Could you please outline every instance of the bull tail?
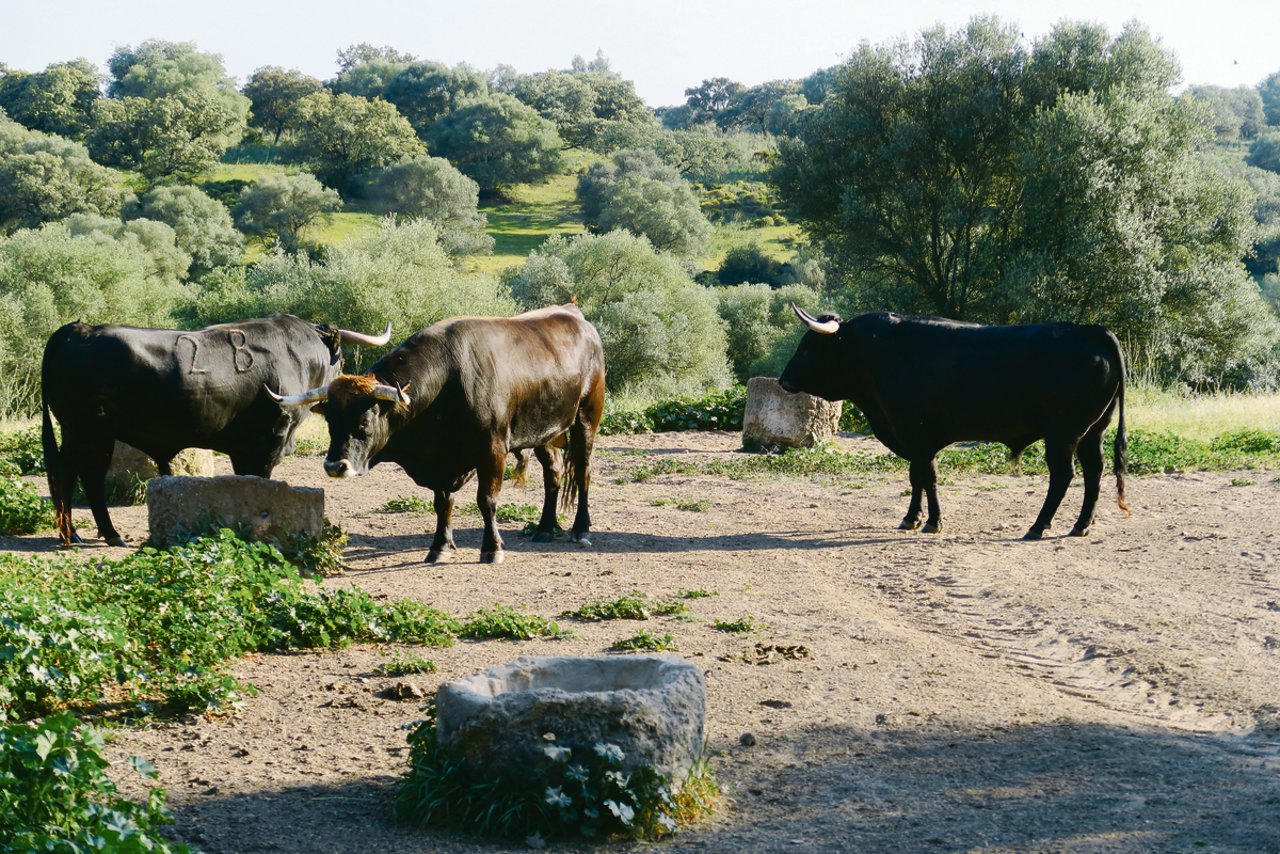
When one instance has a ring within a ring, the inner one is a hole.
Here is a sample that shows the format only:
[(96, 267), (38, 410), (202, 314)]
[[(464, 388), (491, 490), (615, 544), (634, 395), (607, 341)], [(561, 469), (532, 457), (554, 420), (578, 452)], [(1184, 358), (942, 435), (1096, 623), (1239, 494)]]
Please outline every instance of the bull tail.
[(514, 452), (517, 462), (510, 479), (515, 486), (522, 487), (526, 484), (530, 453), (528, 449), (522, 449)]
[(66, 463), (59, 449), (48, 403), (42, 396), (42, 443), (47, 480), (55, 512), (56, 528), (64, 546), (71, 545), (73, 533), (70, 508), (74, 482), (68, 482)]
[(579, 453), (578, 444), (572, 440), (572, 430), (564, 433), (565, 445), (563, 453), (563, 464), (561, 480), (560, 511), (566, 513), (576, 503), (578, 496), (578, 473), (579, 464), (576, 459)]
[(1130, 518), (1132, 514), (1126, 500), (1125, 478), (1127, 473), (1127, 435), (1125, 423), (1124, 397), (1125, 385), (1125, 371), (1123, 351), (1116, 340), (1116, 351), (1119, 358), (1120, 376), (1117, 394), (1119, 415), (1113, 454), (1113, 469), (1116, 480), (1118, 506)]

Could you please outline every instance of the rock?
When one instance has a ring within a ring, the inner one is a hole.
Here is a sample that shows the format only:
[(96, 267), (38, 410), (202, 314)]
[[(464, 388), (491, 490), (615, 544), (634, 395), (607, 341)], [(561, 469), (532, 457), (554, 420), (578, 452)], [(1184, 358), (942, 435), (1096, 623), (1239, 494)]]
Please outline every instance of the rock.
[(478, 772), (525, 773), (535, 785), (560, 748), (569, 748), (562, 761), (588, 756), (600, 745), (614, 745), (622, 752), (621, 770), (652, 766), (677, 786), (684, 781), (701, 755), (704, 742), (706, 686), (700, 669), (674, 656), (630, 655), (599, 657), (526, 657), (441, 686), (437, 693), (437, 731), (440, 747), (455, 750)]
[(299, 537), (318, 538), (322, 536), (324, 521), (324, 493), (322, 489), (291, 486), (281, 481), (248, 476), (227, 475), (214, 477), (157, 476), (148, 483), (147, 500), (151, 544), (161, 548), (183, 543), (195, 534), (223, 527), (235, 528), (250, 538), (284, 546), (295, 542)]
[[(158, 475), (158, 468), (150, 457), (130, 445), (117, 441), (114, 447), (111, 464), (106, 475), (106, 493), (110, 504), (135, 504), (141, 500), (140, 486)], [(171, 472), (175, 475), (184, 475), (202, 477), (212, 476), (214, 472), (214, 458), (211, 450), (200, 448), (189, 448), (180, 452), (171, 462)]]
[(831, 402), (803, 393), (789, 393), (782, 389), (774, 377), (757, 377), (749, 379), (743, 424), (743, 447), (749, 450), (771, 450), (788, 447), (810, 447), (833, 437), (838, 427), (842, 406), (837, 402)]

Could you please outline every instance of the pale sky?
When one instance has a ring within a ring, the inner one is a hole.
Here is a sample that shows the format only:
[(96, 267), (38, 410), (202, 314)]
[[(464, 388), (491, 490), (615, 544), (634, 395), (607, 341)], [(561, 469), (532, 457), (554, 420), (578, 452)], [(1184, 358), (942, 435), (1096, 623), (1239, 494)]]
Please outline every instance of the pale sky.
[(152, 38), (195, 42), (200, 50), (221, 54), (229, 73), (241, 82), (264, 64), (295, 68), (324, 80), (335, 76), (337, 50), (364, 41), (452, 65), (463, 61), (483, 71), (505, 63), (524, 73), (568, 67), (575, 54), (591, 59), (599, 49), (652, 107), (684, 103), (683, 91), (710, 77), (724, 76), (750, 86), (779, 78), (798, 78), (842, 60), (862, 41), (879, 44), (912, 37), (937, 22), (953, 31), (977, 14), (991, 14), (1018, 25), (1030, 43), (1062, 19), (1100, 22), (1115, 36), (1130, 18), (1140, 21), (1181, 61), (1184, 84), (1254, 85), (1280, 68), (1280, 2), (1276, 0), (987, 0), (983, 2), (945, 2), (941, 0), (555, 0), (309, 0), (305, 3), (253, 0), (0, 0), (0, 63), (35, 72), (51, 63), (83, 57), (102, 65), (116, 48)]

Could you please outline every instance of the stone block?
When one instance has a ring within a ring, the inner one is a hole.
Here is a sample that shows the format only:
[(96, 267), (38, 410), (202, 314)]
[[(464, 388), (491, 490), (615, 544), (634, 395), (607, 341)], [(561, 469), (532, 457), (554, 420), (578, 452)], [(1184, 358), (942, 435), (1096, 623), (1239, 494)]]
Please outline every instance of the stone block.
[(775, 377), (757, 377), (749, 379), (743, 424), (743, 447), (749, 450), (772, 450), (789, 447), (811, 447), (834, 436), (838, 428), (842, 407), (841, 402), (832, 402), (804, 393), (790, 393), (782, 389)]
[(678, 787), (701, 756), (704, 743), (706, 688), (701, 669), (674, 656), (628, 655), (591, 657), (526, 657), (441, 686), (437, 693), (437, 733), (440, 745), (458, 751), (474, 771), (509, 774), (528, 773), (530, 785), (537, 785), (540, 771), (546, 767), (548, 747), (569, 748), (569, 759), (589, 756), (599, 743), (616, 745), (623, 753), (621, 768), (654, 767)]
[(147, 500), (151, 543), (159, 547), (167, 547), (186, 541), (191, 535), (222, 527), (237, 528), (250, 538), (286, 547), (299, 537), (319, 538), (324, 531), (324, 491), (318, 488), (294, 487), (281, 481), (248, 476), (187, 477), (176, 476), (157, 476), (148, 483)]
[[(158, 470), (153, 460), (143, 452), (118, 440), (114, 447), (111, 465), (107, 472), (105, 482), (108, 501), (113, 504), (132, 504), (141, 501), (139, 484), (146, 483), (158, 475)], [(172, 474), (202, 477), (212, 476), (214, 472), (214, 458), (212, 450), (200, 448), (190, 448), (182, 451), (172, 460), (171, 467)]]

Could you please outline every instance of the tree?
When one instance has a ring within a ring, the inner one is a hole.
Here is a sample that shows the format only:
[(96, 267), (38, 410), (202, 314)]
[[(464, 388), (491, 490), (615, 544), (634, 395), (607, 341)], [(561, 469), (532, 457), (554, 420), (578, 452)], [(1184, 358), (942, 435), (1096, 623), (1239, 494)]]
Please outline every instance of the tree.
[(1257, 87), (1262, 102), (1267, 125), (1275, 127), (1280, 126), (1280, 70), (1265, 78)]
[(794, 141), (783, 140), (774, 179), (789, 206), (852, 286), (844, 295), (850, 308), (885, 308), (996, 323), (1064, 319), (1107, 324), (1128, 344), (1137, 363), (1168, 370), (1167, 376), (1209, 382), (1249, 362), (1262, 371), (1260, 341), (1268, 334), (1240, 262), (1251, 241), (1248, 196), (1241, 186), (1206, 167), (1198, 156), (1209, 135), (1188, 102), (1168, 95), (1178, 67), (1141, 26), (1129, 24), (1114, 41), (1097, 25), (1060, 24), (1028, 54), (1015, 31), (993, 19), (978, 18), (953, 36), (938, 28), (925, 31), (915, 43), (876, 49), (864, 45), (839, 71), (834, 88)]
[(186, 279), (192, 258), (177, 245), (176, 232), (166, 224), (145, 218), (134, 219), (126, 222), (116, 218), (103, 217), (96, 214), (78, 213), (62, 221), (72, 237), (85, 237), (98, 242), (113, 242), (126, 247), (143, 259), (148, 276), (158, 281), (176, 283)]
[(244, 192), (241, 201), (232, 212), (236, 223), (244, 233), (275, 241), (288, 253), (293, 254), (299, 249), (302, 230), (323, 213), (341, 208), (341, 198), (337, 192), (324, 186), (313, 176), (307, 173), (300, 173), (295, 175), (266, 178)]
[(679, 394), (698, 394), (727, 385), (726, 340), (713, 292), (696, 284), (676, 258), (656, 252), (646, 238), (615, 230), (607, 234), (551, 238), (529, 256), (524, 265), (506, 275), (513, 295), (526, 309), (575, 301), (601, 334), (608, 370), (608, 385), (611, 393), (655, 400)]
[(795, 322), (792, 304), (811, 312), (818, 312), (820, 297), (817, 291), (809, 287), (795, 284), (776, 289), (767, 284), (759, 283), (717, 288), (718, 302), (717, 310), (725, 325), (728, 338), (728, 354), (735, 380), (742, 385), (755, 376), (778, 376), (795, 351), (799, 340), (806, 330), (804, 326)]
[(244, 236), (235, 229), (231, 215), (225, 206), (194, 186), (167, 185), (155, 188), (134, 202), (125, 205), (123, 215), (126, 220), (147, 219), (163, 223), (174, 229), (177, 246), (190, 256), (191, 272), (197, 274), (225, 265), (238, 263), (243, 254)]
[(421, 156), (386, 167), (378, 174), (371, 194), (377, 211), (395, 215), (398, 220), (424, 219), (436, 224), (441, 244), (450, 255), (488, 254), (492, 250), (495, 240), (484, 232), (488, 218), (478, 210), (478, 184), (464, 175), (443, 158)]
[(272, 135), (272, 145), (277, 147), (284, 132), (293, 128), (297, 120), (297, 103), (306, 97), (322, 91), (324, 87), (321, 81), (295, 69), (285, 70), (277, 66), (265, 66), (257, 69), (250, 77), (243, 88), (243, 94), (249, 99), (251, 108), (250, 126), (259, 128)]
[[(178, 97), (199, 109), (217, 111), (220, 123), (218, 132), (224, 149), (237, 142), (248, 121), (249, 99), (237, 90), (235, 81), (227, 74), (220, 55), (199, 51), (194, 43), (151, 39), (143, 42), (136, 47), (122, 46), (113, 53), (107, 63), (112, 80), (108, 87), (108, 96), (113, 99), (142, 98), (150, 100)], [(204, 133), (214, 133), (213, 125), (206, 123)]]
[(717, 116), (729, 106), (735, 98), (747, 90), (743, 84), (724, 77), (705, 79), (698, 86), (685, 89), (686, 103), (692, 113), (691, 122), (717, 122)]
[(79, 59), (69, 62), (51, 64), (42, 72), (33, 74), (17, 71), (0, 71), (0, 108), (12, 119), (31, 129), (75, 139), (82, 138), (91, 120), (93, 106), (100, 96), (101, 73), (88, 60)]
[(94, 107), (94, 125), (85, 142), (96, 161), (115, 167), (136, 170), (153, 182), (169, 177), (188, 178), (211, 169), (243, 131), (245, 119), (226, 100), (207, 91), (188, 91), (156, 98), (129, 97), (99, 100)]
[(297, 148), (300, 155), (313, 163), (315, 172), (323, 181), (348, 193), (356, 193), (362, 176), (402, 159), (414, 157), (425, 151), (412, 127), (393, 105), (380, 99), (371, 100), (350, 95), (321, 92), (303, 98), (297, 106), (298, 128)]
[(541, 182), (561, 169), (562, 163), (561, 151), (562, 143), (554, 125), (512, 96), (492, 94), (483, 98), (469, 100), (431, 125), (428, 131), (428, 144), (433, 152), (448, 159), (479, 184), (482, 191), (494, 191), (513, 184)]
[(117, 215), (128, 193), (125, 187), (124, 176), (91, 160), (85, 146), (57, 136), (30, 130), (0, 115), (0, 235), (21, 228), (32, 228), (82, 211), (110, 216)]
[(1244, 85), (1233, 89), (1210, 85), (1199, 85), (1188, 88), (1184, 96), (1199, 102), (1209, 111), (1215, 132), (1220, 141), (1229, 142), (1254, 139), (1266, 124), (1261, 97), (1256, 89)]
[(732, 247), (727, 253), (717, 272), (717, 281), (722, 285), (738, 285), (746, 283), (766, 284), (772, 287), (778, 287), (786, 281), (787, 275), (786, 265), (765, 253), (757, 243)]
[(1273, 172), (1280, 173), (1280, 130), (1263, 133), (1251, 144), (1245, 161), (1248, 165)]
[(702, 212), (690, 186), (672, 167), (668, 166), (652, 151), (623, 150), (615, 153), (610, 160), (596, 163), (579, 179), (577, 194), (586, 224), (601, 232), (622, 229), (646, 236), (655, 248), (688, 257), (700, 255), (707, 248), (712, 228)]
[(487, 76), (463, 63), (452, 68), (437, 62), (415, 61), (399, 69), (387, 82), (381, 95), (405, 116), (421, 138), (425, 139), (430, 125), (453, 110), (465, 100), (488, 95)]

